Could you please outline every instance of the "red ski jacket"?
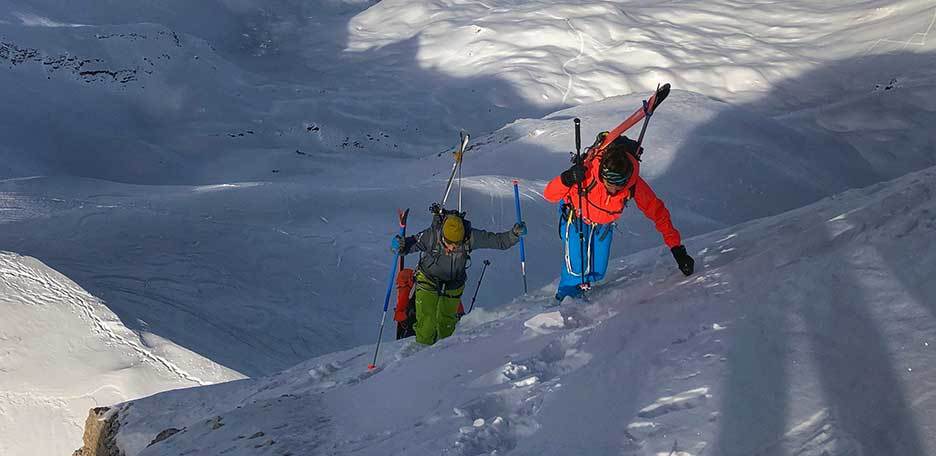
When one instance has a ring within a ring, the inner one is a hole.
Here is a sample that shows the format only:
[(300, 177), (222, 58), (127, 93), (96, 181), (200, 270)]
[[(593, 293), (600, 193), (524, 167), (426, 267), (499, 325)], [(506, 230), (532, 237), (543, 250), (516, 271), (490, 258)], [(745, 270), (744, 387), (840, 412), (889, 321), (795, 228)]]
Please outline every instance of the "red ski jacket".
[(568, 187), (563, 184), (559, 175), (547, 184), (544, 193), (545, 200), (555, 203), (564, 200), (576, 208), (577, 212), (582, 213), (587, 223), (607, 224), (619, 219), (628, 199), (634, 199), (638, 207), (648, 219), (654, 222), (656, 228), (661, 234), (666, 245), (671, 248), (681, 244), (680, 232), (672, 225), (669, 211), (649, 186), (639, 175), (639, 163), (632, 155), (628, 154), (634, 170), (630, 179), (621, 191), (614, 195), (609, 194), (604, 184), (598, 177), (601, 154), (599, 153), (585, 163), (586, 177), (582, 184), (583, 191), (582, 200), (584, 211), (579, 206), (579, 199), (576, 186)]

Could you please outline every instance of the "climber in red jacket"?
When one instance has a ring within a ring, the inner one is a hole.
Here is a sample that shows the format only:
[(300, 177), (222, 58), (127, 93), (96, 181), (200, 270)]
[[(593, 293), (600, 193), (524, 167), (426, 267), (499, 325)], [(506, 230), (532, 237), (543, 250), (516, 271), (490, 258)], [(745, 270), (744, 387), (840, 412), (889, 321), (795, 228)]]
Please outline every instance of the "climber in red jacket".
[(633, 199), (640, 210), (653, 222), (671, 251), (681, 271), (687, 276), (693, 274), (694, 262), (681, 243), (680, 234), (672, 224), (669, 211), (646, 182), (639, 175), (639, 144), (623, 135), (610, 143), (605, 149), (591, 152), (581, 163), (576, 163), (551, 181), (545, 188), (544, 197), (550, 202), (559, 203), (560, 235), (564, 245), (565, 261), (555, 299), (560, 303), (567, 296), (578, 297), (594, 283), (603, 279), (607, 269), (613, 233), (613, 225), (622, 213), (628, 200)]

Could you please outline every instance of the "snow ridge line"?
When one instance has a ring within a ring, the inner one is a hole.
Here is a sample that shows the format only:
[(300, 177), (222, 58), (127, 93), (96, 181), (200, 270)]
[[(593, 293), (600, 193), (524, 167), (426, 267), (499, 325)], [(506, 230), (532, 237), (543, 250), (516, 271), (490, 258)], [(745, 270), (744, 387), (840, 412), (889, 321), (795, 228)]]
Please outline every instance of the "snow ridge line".
[(41, 305), (47, 305), (51, 302), (60, 301), (66, 302), (79, 311), (92, 322), (91, 329), (96, 333), (119, 344), (127, 347), (145, 359), (163, 366), (173, 374), (185, 380), (204, 386), (211, 383), (190, 374), (167, 359), (153, 353), (142, 346), (138, 341), (129, 339), (119, 334), (109, 327), (108, 323), (98, 315), (89, 299), (100, 300), (82, 289), (82, 293), (76, 293), (59, 281), (44, 272), (28, 266), (19, 261), (10, 261), (11, 258), (29, 258), (13, 253), (1, 253), (0, 258), (0, 276), (11, 276), (28, 279), (38, 283), (49, 292), (51, 296), (45, 296), (41, 294), (23, 293), (24, 297), (30, 296), (32, 304)]

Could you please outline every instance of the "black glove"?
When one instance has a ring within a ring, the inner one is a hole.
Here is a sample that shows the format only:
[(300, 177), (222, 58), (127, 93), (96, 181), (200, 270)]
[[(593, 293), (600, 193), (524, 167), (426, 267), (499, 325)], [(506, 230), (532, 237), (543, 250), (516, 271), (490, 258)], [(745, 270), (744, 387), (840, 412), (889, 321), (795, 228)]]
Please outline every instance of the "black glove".
[(671, 248), (671, 251), (677, 263), (680, 270), (684, 275), (689, 276), (694, 273), (694, 259), (688, 254), (686, 248), (682, 245)]
[(570, 187), (584, 181), (586, 176), (586, 169), (584, 165), (580, 163), (575, 163), (567, 170), (560, 174), (560, 178), (563, 185)]

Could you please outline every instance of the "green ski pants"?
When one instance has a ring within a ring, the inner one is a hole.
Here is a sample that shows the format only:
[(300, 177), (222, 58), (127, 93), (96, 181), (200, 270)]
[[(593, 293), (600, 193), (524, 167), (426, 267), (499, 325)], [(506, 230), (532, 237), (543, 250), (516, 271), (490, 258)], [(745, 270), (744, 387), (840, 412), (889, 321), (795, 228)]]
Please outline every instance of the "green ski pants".
[(457, 313), (461, 295), (464, 287), (446, 292), (443, 296), (434, 290), (426, 289), (425, 285), (421, 287), (418, 279), (415, 295), (416, 315), (416, 322), (414, 326), (417, 342), (428, 345), (433, 345), (437, 340), (452, 336), (457, 322)]

